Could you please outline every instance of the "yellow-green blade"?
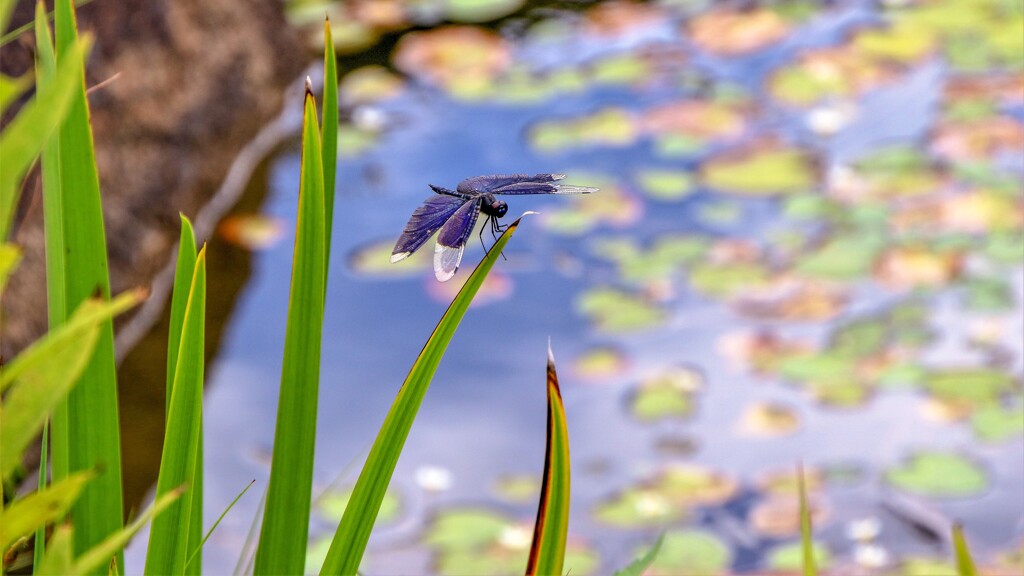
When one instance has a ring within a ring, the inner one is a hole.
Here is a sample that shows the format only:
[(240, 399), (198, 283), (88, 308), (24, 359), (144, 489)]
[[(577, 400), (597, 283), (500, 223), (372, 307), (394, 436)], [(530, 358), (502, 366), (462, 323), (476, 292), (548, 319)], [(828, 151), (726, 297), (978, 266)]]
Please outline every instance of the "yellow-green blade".
[(959, 576), (977, 576), (978, 573), (968, 547), (963, 531), (962, 525), (955, 523), (952, 529), (952, 534), (957, 570)]
[(71, 573), (73, 562), (73, 530), (70, 525), (66, 524), (56, 527), (47, 546), (47, 550), (39, 563), (35, 565), (33, 573), (37, 576), (65, 576)]
[[(79, 382), (67, 397), (67, 420), (61, 420), (59, 410), (55, 415), (51, 432), (63, 440), (54, 442), (54, 470), (57, 475), (98, 467), (102, 473), (87, 486), (71, 511), (76, 554), (82, 554), (121, 528), (123, 523), (120, 447), (116, 371), (112, 322), (102, 323), (96, 349)], [(60, 167), (61, 193), (63, 200), (66, 301), (69, 310), (93, 294), (109, 299), (110, 289), (103, 216), (84, 76), (79, 74), (68, 113), (60, 129)], [(71, 0), (57, 0), (55, 7), (55, 33), (58, 70), (69, 58), (79, 60), (76, 20)], [(97, 569), (97, 573), (106, 572), (105, 563)], [(67, 471), (56, 464), (66, 461)], [(58, 448), (64, 449), (67, 441), (66, 454), (58, 453)]]
[(62, 517), (77, 498), (86, 484), (95, 475), (90, 472), (81, 472), (54, 484), (45, 490), (36, 492), (15, 501), (0, 512), (0, 550), (6, 550), (20, 538), (27, 536), (39, 528), (55, 521)]
[(553, 356), (549, 344), (547, 366), (547, 393), (548, 401), (547, 444), (543, 477), (536, 522), (526, 571), (527, 575), (562, 574), (568, 528), (570, 499), (570, 482), (571, 472), (567, 424)]
[(155, 519), (151, 530), (145, 569), (147, 574), (183, 575), (190, 552), (196, 543), (192, 542), (193, 523), (201, 524), (203, 518), (194, 516), (193, 497), (202, 492), (202, 486), (195, 483), (201, 444), (202, 400), (204, 372), (204, 344), (206, 289), (206, 260), (204, 247), (196, 258), (184, 315), (170, 404), (168, 410), (166, 431), (156, 492), (158, 497), (175, 490), (185, 484), (188, 489), (183, 497), (169, 506), (167, 511)]
[(67, 47), (67, 56), (57, 68), (52, 82), (40, 86), (35, 97), (26, 104), (0, 134), (0, 147), (3, 151), (3, 168), (0, 172), (0, 240), (8, 237), (21, 181), (30, 166), (71, 108), (77, 88), (76, 84), (82, 81), (82, 63), (84, 54), (88, 53), (89, 41), (83, 43), (75, 42)]
[(356, 573), (390, 480), (411, 427), (431, 380), (446, 349), (473, 298), (519, 224), (521, 217), (508, 227), (469, 277), (436, 327), (414, 363), (380, 430), (359, 476), (320, 573), (326, 575)]
[(255, 574), (301, 574), (304, 567), (311, 497), (323, 315), (326, 282), (323, 171), (315, 102), (307, 84), (305, 103), (299, 201), (288, 315), (274, 446), (266, 506), (254, 567)]
[(652, 547), (624, 568), (615, 572), (614, 576), (642, 576), (655, 560), (660, 552), (661, 547), (663, 543), (665, 534), (663, 532)]
[(329, 19), (325, 19), (324, 83), (322, 107), (323, 111), (321, 144), (322, 164), (324, 185), (325, 237), (325, 265), (329, 265), (333, 223), (337, 161), (339, 111), (338, 110), (338, 91), (337, 58), (335, 53)]
[(798, 466), (798, 477), (800, 528), (803, 572), (803, 576), (817, 576), (817, 571), (814, 552), (813, 532), (812, 528), (810, 508), (809, 509), (803, 466)]

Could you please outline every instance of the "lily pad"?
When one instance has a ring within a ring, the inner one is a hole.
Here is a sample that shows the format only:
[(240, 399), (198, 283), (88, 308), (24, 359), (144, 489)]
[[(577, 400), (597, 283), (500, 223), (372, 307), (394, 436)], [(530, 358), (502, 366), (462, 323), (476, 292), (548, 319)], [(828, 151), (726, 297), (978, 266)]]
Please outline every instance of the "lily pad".
[(948, 370), (930, 373), (921, 384), (932, 395), (940, 399), (970, 406), (979, 407), (996, 405), (1002, 395), (1019, 388), (1019, 384), (1009, 375), (997, 370), (983, 369), (970, 369)]
[(738, 427), (739, 432), (744, 435), (762, 438), (774, 438), (792, 434), (799, 429), (801, 422), (799, 415), (794, 409), (788, 406), (776, 403), (760, 402), (748, 406), (742, 414)]
[(744, 290), (765, 285), (769, 279), (769, 271), (761, 264), (753, 262), (740, 262), (719, 264), (704, 262), (693, 266), (689, 277), (691, 285), (696, 291), (711, 297), (730, 297), (740, 293)]
[[(322, 518), (335, 522), (340, 521), (351, 496), (352, 487), (348, 487), (342, 490), (331, 490), (319, 496), (314, 502), (314, 508)], [(396, 520), (402, 511), (402, 502), (392, 489), (385, 492), (377, 518), (378, 522), (387, 523)]]
[(810, 277), (831, 280), (850, 280), (866, 276), (870, 273), (874, 264), (884, 245), (883, 240), (864, 236), (845, 235), (832, 238), (819, 248), (807, 255), (795, 265), (795, 271)]
[(638, 180), (641, 188), (647, 196), (657, 200), (668, 201), (677, 200), (689, 196), (693, 191), (693, 179), (689, 172), (678, 170), (646, 170), (638, 175)]
[(520, 8), (525, 0), (439, 0), (443, 5), (442, 9), (448, 20), (456, 22), (481, 23), (507, 16)]
[(531, 145), (540, 152), (555, 153), (578, 147), (592, 146), (625, 147), (633, 144), (639, 136), (639, 129), (635, 117), (627, 110), (615, 107), (609, 107), (589, 115), (573, 119), (541, 122), (533, 126), (528, 133), (528, 138)]
[(709, 241), (702, 237), (685, 234), (668, 234), (657, 238), (648, 250), (644, 250), (632, 239), (623, 237), (598, 240), (593, 247), (593, 252), (600, 257), (611, 260), (618, 265), (620, 275), (624, 281), (639, 285), (668, 280), (682, 271), (683, 267), (693, 262), (704, 254), (710, 245)]
[[(670, 530), (665, 533), (659, 553), (645, 573), (651, 576), (711, 576), (727, 573), (732, 556), (729, 546), (716, 536), (708, 532), (695, 530)], [(643, 553), (639, 549), (636, 554)]]
[(815, 168), (807, 155), (798, 149), (772, 145), (760, 146), (714, 158), (702, 166), (700, 173), (703, 183), (709, 187), (725, 192), (749, 196), (773, 196), (805, 191), (814, 187), (818, 180)]
[(702, 375), (690, 369), (679, 367), (671, 369), (640, 382), (629, 400), (630, 412), (634, 418), (643, 422), (652, 422), (664, 419), (684, 419), (692, 415), (694, 408), (693, 394), (702, 386)]
[(977, 495), (987, 488), (989, 481), (988, 474), (975, 462), (960, 454), (944, 452), (921, 452), (912, 456), (898, 467), (890, 469), (885, 475), (887, 482), (903, 490), (924, 496), (937, 497), (965, 497)]
[[(789, 494), (771, 496), (761, 500), (752, 508), (749, 518), (749, 524), (751, 529), (761, 536), (769, 538), (786, 538), (800, 535), (800, 510), (799, 501), (794, 492)], [(821, 527), (828, 520), (829, 512), (827, 508), (819, 499), (811, 498), (809, 505), (811, 513), (812, 523), (815, 527)]]
[(576, 195), (561, 199), (557, 204), (543, 210), (539, 217), (546, 229), (559, 234), (577, 236), (585, 234), (602, 225), (620, 228), (633, 224), (643, 216), (643, 204), (612, 179), (599, 174), (573, 173), (569, 177), (572, 181), (600, 188), (598, 193), (583, 195)]
[(594, 322), (600, 331), (611, 333), (629, 332), (653, 328), (663, 323), (667, 316), (666, 312), (645, 300), (642, 296), (611, 288), (590, 288), (577, 298), (576, 309)]
[(986, 442), (999, 442), (1024, 435), (1024, 403), (1017, 402), (1016, 406), (1009, 407), (995, 406), (985, 406), (975, 411), (971, 419), (971, 425), (977, 437)]
[(339, 83), (339, 100), (349, 106), (383, 101), (395, 97), (404, 87), (404, 81), (399, 77), (380, 65), (368, 65), (356, 69), (346, 74)]
[(536, 475), (522, 474), (502, 475), (494, 481), (493, 488), (494, 493), (504, 500), (515, 503), (526, 503), (535, 501), (540, 493), (540, 480)]
[(347, 124), (341, 124), (338, 129), (337, 140), (338, 138), (338, 156), (342, 158), (350, 158), (358, 156), (369, 150), (378, 143), (379, 134), (370, 131), (357, 128)]
[(393, 62), (397, 68), (410, 75), (447, 89), (456, 96), (467, 96), (487, 90), (492, 81), (511, 64), (511, 48), (507, 41), (495, 32), (472, 26), (446, 26), (426, 31), (404, 34), (396, 45), (393, 55)]
[(504, 515), (487, 508), (477, 507), (456, 507), (442, 510), (428, 522), (425, 533), (424, 542), (430, 547), (441, 550), (473, 550), (497, 542), (504, 531), (514, 528), (515, 524)]
[(592, 79), (598, 84), (621, 85), (639, 85), (650, 81), (654, 72), (647, 60), (635, 53), (624, 53), (603, 58), (593, 63), (590, 71)]
[(968, 309), (978, 311), (989, 312), (1011, 310), (1014, 305), (1014, 296), (1011, 288), (1004, 280), (997, 278), (972, 278), (965, 283), (965, 304)]
[(619, 528), (634, 528), (646, 526), (656, 526), (665, 525), (680, 519), (686, 514), (686, 510), (673, 504), (667, 497), (651, 489), (634, 488), (627, 490), (596, 506), (593, 513), (596, 521)]
[(749, 54), (780, 41), (790, 33), (790, 25), (788, 21), (773, 11), (764, 8), (757, 7), (749, 9), (741, 10), (719, 9), (706, 12), (693, 19), (688, 26), (689, 37), (700, 48), (715, 55), (734, 56)]
[[(776, 547), (769, 553), (767, 563), (770, 568), (777, 571), (799, 573), (803, 568), (803, 556), (802, 543), (796, 542)], [(812, 542), (812, 554), (816, 566), (819, 570), (828, 568), (831, 562), (831, 555), (826, 546), (820, 542)]]
[(628, 359), (621, 349), (608, 346), (600, 346), (590, 349), (581, 354), (575, 361), (573, 365), (575, 374), (579, 377), (588, 380), (603, 380), (616, 377), (624, 373), (629, 365)]
[(962, 267), (963, 255), (957, 251), (948, 251), (942, 252), (923, 245), (908, 245), (891, 248), (885, 252), (879, 260), (874, 271), (874, 277), (892, 289), (912, 289), (944, 286), (960, 275)]

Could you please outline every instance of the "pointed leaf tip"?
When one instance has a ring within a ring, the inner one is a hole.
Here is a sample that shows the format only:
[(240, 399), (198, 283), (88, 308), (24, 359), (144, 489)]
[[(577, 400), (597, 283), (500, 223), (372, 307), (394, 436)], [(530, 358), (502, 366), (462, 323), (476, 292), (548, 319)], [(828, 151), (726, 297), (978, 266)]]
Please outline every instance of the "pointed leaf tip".
[(308, 74), (305, 79), (305, 94), (308, 98), (313, 96), (313, 89), (311, 77)]

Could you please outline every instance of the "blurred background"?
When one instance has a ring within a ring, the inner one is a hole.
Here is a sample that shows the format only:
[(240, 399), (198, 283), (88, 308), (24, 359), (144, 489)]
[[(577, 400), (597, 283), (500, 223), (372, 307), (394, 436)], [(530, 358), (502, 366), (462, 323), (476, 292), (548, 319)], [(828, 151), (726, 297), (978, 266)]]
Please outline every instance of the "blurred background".
[[(184, 113), (165, 128), (187, 150), (126, 159), (133, 174), (150, 161), (184, 182), (161, 201), (170, 207), (142, 231), (162, 230), (152, 263), (122, 262), (126, 271), (147, 267), (157, 296), (179, 209), (196, 216), (211, 245), (206, 413), (206, 514), (209, 525), (253, 478), (257, 484), (226, 517), (205, 548), (205, 569), (218, 574), (235, 570), (269, 473), (288, 293), (299, 174), (300, 77), (320, 70), (323, 15), (330, 15), (342, 77), (339, 173), (324, 338), (315, 499), (308, 566), (318, 568), (367, 451), (416, 354), (484, 249), (470, 241), (458, 276), (444, 285), (433, 279), (429, 248), (396, 265), (387, 261), (396, 238), (432, 184), (453, 188), (463, 178), (482, 174), (564, 172), (568, 183), (602, 188), (590, 197), (508, 197), (510, 217), (535, 209), (508, 246), (453, 340), (410, 435), (363, 564), (364, 574), (500, 574), (521, 572), (529, 545), (544, 458), (546, 349), (550, 337), (565, 398), (573, 460), (573, 500), (566, 568), (574, 575), (611, 573), (666, 531), (665, 547), (651, 574), (791, 573), (800, 567), (794, 472), (801, 461), (809, 477), (820, 564), (839, 574), (953, 575), (947, 526), (961, 520), (976, 558), (989, 575), (1024, 572), (1024, 196), (1024, 3), (1018, 0), (657, 1), (371, 0), (336, 2), (292, 0), (270, 8), (257, 36), (221, 34), (235, 13), (182, 15), (201, 39), (194, 46), (170, 29), (171, 46), (188, 46), (217, 69), (196, 96), (211, 116)], [(156, 478), (161, 430), (166, 322), (157, 302), (123, 330), (122, 399), (126, 467), (136, 508)], [(210, 176), (189, 179), (211, 138), (231, 132), (237, 141), (215, 144), (220, 159)], [(94, 97), (130, 101), (130, 77)], [(141, 245), (113, 238), (112, 259)], [(96, 34), (131, 35), (137, 20)], [(125, 124), (160, 124), (146, 115)], [(96, 141), (105, 142), (102, 111)], [(141, 568), (141, 549), (128, 558)]]

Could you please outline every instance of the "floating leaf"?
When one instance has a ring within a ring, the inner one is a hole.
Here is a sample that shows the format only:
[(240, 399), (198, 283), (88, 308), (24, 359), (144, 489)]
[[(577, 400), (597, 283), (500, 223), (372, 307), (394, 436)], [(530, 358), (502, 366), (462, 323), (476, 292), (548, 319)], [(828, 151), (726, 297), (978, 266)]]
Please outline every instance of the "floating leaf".
[(239, 214), (228, 216), (218, 226), (218, 234), (227, 241), (242, 248), (253, 251), (269, 248), (278, 242), (282, 237), (285, 231), (283, 222), (278, 219), (259, 214)]
[(965, 283), (965, 304), (968, 309), (987, 312), (1012, 310), (1014, 304), (1014, 298), (1012, 289), (1004, 280), (997, 278), (972, 278)]
[(503, 532), (514, 525), (510, 520), (500, 513), (484, 508), (464, 507), (443, 510), (429, 521), (425, 531), (424, 542), (431, 547), (444, 550), (466, 550), (480, 547), (497, 541)]
[(663, 323), (666, 316), (664, 312), (638, 295), (611, 288), (592, 288), (583, 292), (577, 299), (576, 306), (578, 311), (591, 319), (600, 331), (612, 333), (636, 331), (654, 327)]
[(609, 346), (597, 346), (586, 351), (576, 358), (573, 369), (577, 377), (589, 380), (604, 380), (614, 378), (623, 374), (629, 368), (629, 361), (626, 355), (621, 349)]
[(457, 22), (465, 22), (476, 23), (485, 22), (506, 16), (518, 10), (523, 4), (525, 0), (441, 0), (443, 7), (442, 9), (449, 20)]
[(703, 377), (695, 371), (687, 368), (675, 367), (640, 382), (629, 400), (631, 415), (642, 422), (652, 422), (668, 418), (684, 419), (692, 415), (694, 408), (693, 394), (703, 386)]
[[(800, 502), (794, 497), (794, 490), (786, 494), (776, 494), (760, 501), (752, 508), (749, 518), (750, 528), (763, 537), (772, 538), (785, 538), (797, 536), (801, 533)], [(828, 519), (830, 512), (823, 502), (812, 500), (809, 506), (813, 526), (820, 526)], [(799, 544), (793, 544), (798, 558), (801, 549)]]
[(815, 170), (807, 155), (800, 150), (772, 145), (751, 148), (716, 157), (703, 165), (700, 172), (702, 180), (707, 186), (725, 192), (753, 196), (771, 196), (788, 194), (807, 190), (813, 188), (817, 182)]
[[(803, 552), (801, 544), (797, 542), (776, 547), (769, 553), (767, 562), (769, 568), (783, 572), (799, 573), (803, 566)], [(827, 569), (831, 560), (831, 555), (825, 545), (814, 541), (812, 551), (816, 566), (820, 569)]]
[(374, 65), (369, 65), (358, 68), (347, 73), (340, 81), (339, 90), (341, 102), (349, 106), (378, 102), (395, 97), (404, 87), (404, 83), (402, 79), (382, 66)]
[(539, 479), (534, 475), (524, 474), (502, 475), (495, 480), (492, 489), (495, 494), (504, 500), (518, 504), (534, 502), (537, 498), (540, 490), (540, 484)]
[[(330, 490), (317, 497), (313, 504), (318, 514), (325, 519), (335, 522), (339, 522), (343, 515), (352, 493), (352, 486), (339, 490)], [(390, 489), (385, 492), (377, 518), (378, 523), (387, 523), (395, 520), (402, 512), (402, 500)], [(323, 554), (326, 556), (326, 549)]]
[(348, 266), (356, 274), (375, 278), (390, 277), (405, 277), (419, 275), (428, 270), (432, 270), (432, 253), (426, 249), (418, 251), (402, 261), (394, 264), (390, 262), (390, 257), (394, 247), (394, 239), (384, 239), (355, 248), (348, 256)]
[(975, 407), (990, 406), (998, 403), (1000, 396), (1014, 389), (1019, 389), (1019, 383), (1012, 377), (1000, 371), (991, 369), (953, 369), (932, 373), (926, 376), (922, 383), (923, 387), (932, 395), (939, 399)]
[(717, 264), (705, 262), (695, 265), (690, 272), (689, 280), (694, 290), (712, 297), (730, 297), (738, 294), (745, 289), (762, 286), (769, 280), (769, 272), (762, 264), (751, 262), (742, 262)]
[(727, 573), (732, 554), (728, 546), (717, 537), (707, 532), (694, 530), (672, 530), (666, 531), (660, 552), (646, 573), (652, 576), (709, 576)]
[(650, 197), (657, 200), (668, 201), (680, 199), (690, 195), (693, 190), (693, 179), (689, 172), (677, 170), (646, 170), (638, 175), (638, 181), (642, 190)]
[(1016, 406), (1006, 408), (999, 406), (985, 406), (975, 411), (971, 419), (971, 425), (977, 437), (986, 442), (999, 442), (1024, 435), (1024, 404), (1018, 401)]
[(884, 244), (882, 239), (867, 237), (860, 235), (846, 235), (833, 238), (798, 262), (795, 268), (797, 272), (810, 277), (832, 280), (851, 280), (869, 274)]
[(472, 26), (446, 26), (427, 31), (409, 33), (402, 36), (395, 48), (393, 59), (395, 66), (402, 71), (460, 95), (469, 95), (485, 90), (492, 81), (511, 64), (511, 49), (507, 41), (495, 32)]
[(989, 482), (988, 474), (973, 461), (959, 454), (943, 452), (920, 452), (912, 456), (898, 467), (890, 469), (885, 475), (887, 482), (903, 490), (925, 496), (936, 497), (964, 497), (976, 495), (985, 490)]
[(587, 233), (601, 225), (608, 225), (618, 228), (626, 227), (638, 221), (643, 215), (643, 204), (612, 179), (603, 175), (577, 172), (570, 175), (572, 179), (600, 188), (599, 194), (576, 195), (564, 198), (558, 204), (544, 210), (540, 215), (541, 223), (549, 230), (559, 234), (579, 236)]
[(799, 415), (795, 410), (788, 406), (776, 403), (760, 402), (748, 406), (743, 412), (738, 427), (741, 434), (750, 436), (772, 438), (792, 434), (800, 427), (801, 421)]

